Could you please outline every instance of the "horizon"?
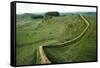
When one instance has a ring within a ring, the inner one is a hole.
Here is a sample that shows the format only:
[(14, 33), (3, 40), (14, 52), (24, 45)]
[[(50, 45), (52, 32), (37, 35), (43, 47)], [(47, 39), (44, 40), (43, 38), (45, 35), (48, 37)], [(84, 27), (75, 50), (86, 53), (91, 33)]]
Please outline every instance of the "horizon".
[[(60, 13), (92, 13), (90, 12), (95, 13), (97, 13), (95, 11), (91, 11), (89, 12), (58, 12)], [(26, 14), (45, 14), (47, 12), (38, 12), (36, 13), (21, 13), (17, 15)], [(59, 11), (48, 11), (51, 12), (57, 12)], [(16, 14), (17, 14), (17, 13), (16, 12)]]

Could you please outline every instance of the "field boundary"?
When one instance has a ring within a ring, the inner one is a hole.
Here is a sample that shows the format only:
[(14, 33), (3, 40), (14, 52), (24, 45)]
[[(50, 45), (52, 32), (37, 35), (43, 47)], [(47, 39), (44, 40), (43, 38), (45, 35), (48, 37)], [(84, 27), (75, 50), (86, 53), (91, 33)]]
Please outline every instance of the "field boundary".
[[(52, 45), (49, 45), (50, 48), (51, 47), (56, 47), (62, 45), (66, 46), (64, 44), (70, 43), (75, 41), (81, 38), (85, 33), (90, 25), (89, 23), (85, 18), (85, 17), (80, 14), (79, 16), (80, 16), (83, 21), (87, 24), (86, 28), (82, 31), (83, 32), (79, 34), (81, 35), (79, 35), (73, 39), (72, 39), (68, 41), (62, 42), (64, 43), (60, 43), (57, 45), (56, 43), (56, 46)], [(48, 46), (44, 46), (47, 48)]]
[[(84, 29), (82, 33), (73, 39), (65, 42), (63, 43), (58, 44), (60, 45), (53, 46), (54, 45), (46, 46), (40, 46), (40, 48), (39, 48), (41, 60), (45, 59), (43, 60), (48, 61), (45, 63), (51, 63), (51, 62), (47, 57), (44, 51), (43, 47), (60, 47), (58, 46), (63, 47), (61, 45), (65, 46), (67, 46), (63, 44), (66, 44), (76, 41), (76, 40), (81, 38), (85, 33), (89, 27), (90, 26), (89, 22), (85, 19), (85, 17), (80, 14), (79, 16), (80, 16), (83, 21), (84, 19), (84, 21), (87, 25), (85, 29)], [(43, 54), (41, 54), (41, 50), (42, 52)], [(42, 60), (41, 62), (43, 63)], [(43, 56), (44, 55), (44, 58)]]

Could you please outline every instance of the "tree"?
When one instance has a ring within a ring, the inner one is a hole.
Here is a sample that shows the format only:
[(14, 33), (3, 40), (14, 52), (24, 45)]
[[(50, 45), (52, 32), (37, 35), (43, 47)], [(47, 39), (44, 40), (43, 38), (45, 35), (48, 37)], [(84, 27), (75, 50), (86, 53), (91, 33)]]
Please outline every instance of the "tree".
[(59, 12), (55, 12), (57, 11), (53, 12), (48, 12), (44, 14), (47, 16), (60, 16)]

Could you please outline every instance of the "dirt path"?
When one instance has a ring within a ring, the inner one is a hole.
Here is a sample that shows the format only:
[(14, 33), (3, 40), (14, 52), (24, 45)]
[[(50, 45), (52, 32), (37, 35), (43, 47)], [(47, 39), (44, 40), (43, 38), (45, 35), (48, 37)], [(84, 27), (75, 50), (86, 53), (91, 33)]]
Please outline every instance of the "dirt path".
[(80, 14), (80, 17), (85, 21), (88, 26), (91, 25), (89, 23), (85, 18), (85, 17)]
[(51, 63), (47, 57), (46, 56), (43, 49), (43, 46), (41, 46), (39, 47), (40, 59), (40, 63), (43, 64), (50, 64)]

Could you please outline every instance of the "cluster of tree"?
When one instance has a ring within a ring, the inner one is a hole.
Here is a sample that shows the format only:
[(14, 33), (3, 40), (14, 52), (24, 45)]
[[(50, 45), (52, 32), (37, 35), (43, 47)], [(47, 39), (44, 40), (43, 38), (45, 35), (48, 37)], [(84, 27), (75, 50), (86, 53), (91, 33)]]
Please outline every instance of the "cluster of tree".
[(53, 12), (49, 12), (45, 13), (45, 16), (60, 16), (59, 12), (55, 12), (57, 11)]
[(38, 19), (43, 18), (43, 16), (41, 15), (31, 15), (31, 18)]

